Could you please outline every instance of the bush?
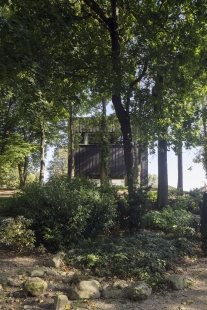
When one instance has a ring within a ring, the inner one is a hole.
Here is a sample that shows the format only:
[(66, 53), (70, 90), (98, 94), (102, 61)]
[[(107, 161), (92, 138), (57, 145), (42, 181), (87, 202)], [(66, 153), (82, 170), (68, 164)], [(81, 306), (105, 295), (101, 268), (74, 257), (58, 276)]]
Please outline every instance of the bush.
[(171, 233), (177, 236), (195, 236), (196, 234), (199, 230), (199, 218), (195, 218), (191, 213), (185, 210), (179, 209), (181, 210), (175, 210), (169, 206), (165, 207), (167, 208), (164, 208), (160, 211), (152, 211), (147, 213), (144, 217), (144, 226), (147, 228), (153, 229), (157, 229), (161, 230), (166, 233)]
[(116, 213), (115, 199), (113, 192), (109, 189), (103, 189), (98, 187), (94, 184), (82, 178), (76, 178), (70, 181), (66, 178), (61, 177), (50, 181), (43, 186), (41, 186), (37, 183), (28, 184), (22, 191), (14, 196), (10, 201), (12, 205), (12, 213), (20, 214), (33, 220), (32, 227), (35, 231), (37, 242), (54, 247), (54, 249), (60, 249), (72, 243), (76, 243), (81, 239), (96, 236), (100, 233), (106, 232), (113, 226)]
[(175, 210), (184, 210), (189, 211), (195, 214), (198, 214), (199, 216), (199, 208), (202, 203), (202, 196), (200, 192), (196, 190), (191, 191), (188, 193), (186, 193), (182, 196), (179, 195), (177, 190), (170, 190), (169, 193), (169, 205)]
[(27, 228), (31, 226), (32, 222), (30, 219), (27, 219), (22, 216), (18, 216), (17, 218), (6, 218), (1, 221), (0, 230), (0, 243), (2, 243), (6, 245), (10, 245), (16, 248), (21, 251), (24, 247), (33, 248), (35, 240), (34, 232), (33, 230)]
[(147, 194), (149, 189), (148, 188), (142, 189), (144, 188), (135, 188), (129, 199), (129, 196), (125, 194), (122, 196), (117, 195), (116, 199), (117, 203), (117, 221), (121, 229), (127, 230), (131, 232), (138, 231), (142, 226), (143, 215), (148, 211), (148, 196)]

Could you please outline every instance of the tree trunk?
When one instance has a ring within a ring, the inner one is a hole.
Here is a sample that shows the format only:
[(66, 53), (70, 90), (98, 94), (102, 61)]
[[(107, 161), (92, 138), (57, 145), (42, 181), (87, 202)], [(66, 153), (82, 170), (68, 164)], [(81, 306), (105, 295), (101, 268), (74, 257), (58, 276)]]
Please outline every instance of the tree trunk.
[(134, 186), (133, 169), (134, 165), (133, 158), (133, 151), (132, 136), (130, 123), (130, 119), (128, 114), (123, 108), (121, 102), (121, 97), (116, 95), (112, 95), (112, 101), (114, 105), (115, 110), (121, 126), (121, 130), (123, 135), (124, 157), (127, 174), (127, 179), (129, 195), (132, 193)]
[(158, 142), (158, 191), (157, 206), (159, 210), (165, 207), (168, 203), (168, 180), (167, 161), (167, 141), (164, 139), (160, 139)]
[(68, 132), (69, 130), (68, 136), (69, 140), (68, 147), (68, 176), (69, 180), (73, 179), (75, 175), (75, 159), (74, 161), (75, 151), (74, 134), (74, 128), (73, 117), (72, 104), (70, 104), (69, 115), (69, 125)]
[(109, 29), (111, 38), (112, 52), (112, 64), (114, 72), (113, 80), (114, 92), (112, 96), (112, 102), (114, 106), (117, 117), (120, 123), (123, 136), (124, 154), (124, 158), (126, 167), (127, 175), (127, 179), (129, 195), (130, 196), (133, 190), (134, 186), (133, 169), (134, 165), (133, 160), (133, 151), (132, 136), (130, 118), (128, 109), (126, 110), (124, 109), (121, 101), (120, 88), (122, 76), (121, 72), (120, 57), (120, 43), (118, 17), (118, 13), (117, 0), (111, 0), (111, 9), (112, 17), (109, 22)]
[(137, 143), (134, 142), (134, 178), (136, 183), (137, 181), (137, 185), (140, 186), (141, 186), (141, 176), (142, 170), (141, 172), (142, 168), (142, 155), (140, 146), (138, 147)]
[(205, 104), (203, 101), (202, 106), (202, 119), (203, 123), (204, 139), (203, 156), (203, 165), (205, 170), (206, 178), (207, 176), (207, 133), (206, 116), (206, 112), (207, 114)]
[(18, 164), (19, 179), (20, 183), (20, 188), (23, 188), (25, 186), (27, 177), (28, 160), (28, 157), (27, 155), (24, 159), (24, 163), (22, 163)]
[(177, 187), (178, 193), (179, 195), (183, 195), (183, 167), (182, 152), (182, 144), (181, 147), (180, 146), (179, 151), (177, 155), (178, 161), (178, 182)]
[(101, 131), (101, 135), (100, 154), (100, 175), (101, 185), (103, 186), (107, 185), (108, 181), (109, 169), (109, 161), (110, 153), (109, 134), (107, 129), (106, 112), (106, 102), (104, 97), (102, 100), (102, 112)]
[(42, 121), (41, 124), (41, 143), (40, 147), (41, 153), (40, 170), (40, 174), (39, 179), (40, 184), (43, 185), (44, 183), (45, 166), (45, 134), (44, 121)]

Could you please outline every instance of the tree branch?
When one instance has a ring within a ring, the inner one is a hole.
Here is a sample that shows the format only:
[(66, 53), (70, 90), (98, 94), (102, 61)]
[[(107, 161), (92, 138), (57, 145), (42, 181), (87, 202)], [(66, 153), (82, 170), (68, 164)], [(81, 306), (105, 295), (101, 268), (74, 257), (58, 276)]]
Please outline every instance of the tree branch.
[(133, 89), (134, 85), (135, 85), (140, 82), (143, 77), (145, 74), (147, 70), (148, 60), (146, 60), (144, 66), (144, 67), (140, 76), (132, 82), (131, 81), (130, 88)]
[(107, 16), (100, 7), (94, 0), (84, 0), (85, 4), (93, 10), (101, 19), (108, 27), (109, 25), (109, 18)]

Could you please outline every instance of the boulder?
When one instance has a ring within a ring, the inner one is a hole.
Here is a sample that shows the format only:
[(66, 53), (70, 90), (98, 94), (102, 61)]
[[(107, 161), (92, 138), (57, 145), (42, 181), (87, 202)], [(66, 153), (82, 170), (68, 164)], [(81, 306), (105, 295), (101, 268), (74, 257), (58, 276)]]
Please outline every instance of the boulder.
[(38, 296), (43, 294), (46, 290), (48, 286), (47, 282), (38, 277), (33, 277), (35, 278), (28, 278), (24, 285), (25, 290), (31, 294), (33, 296)]
[(46, 266), (58, 268), (62, 266), (64, 264), (63, 259), (65, 255), (65, 253), (63, 252), (58, 252), (53, 258), (46, 261), (45, 264)]
[(101, 296), (107, 299), (112, 298), (124, 298), (126, 295), (126, 288), (128, 288), (128, 285), (126, 281), (122, 280), (118, 280), (114, 282), (113, 285), (110, 285), (106, 283), (103, 283), (102, 287)]
[(130, 287), (129, 286), (128, 293), (128, 298), (135, 301), (139, 301), (147, 299), (151, 294), (152, 290), (152, 288), (148, 286), (145, 282), (139, 281), (135, 283)]
[(165, 279), (169, 281), (171, 285), (174, 290), (182, 290), (188, 286), (188, 283), (187, 278), (182, 275), (178, 274), (169, 274), (171, 275), (166, 275)]
[(54, 309), (57, 310), (64, 310), (67, 308), (65, 307), (69, 305), (69, 301), (66, 295), (59, 295), (55, 297), (54, 300)]
[(69, 290), (69, 298), (72, 299), (95, 299), (100, 297), (99, 287), (96, 282), (97, 281), (91, 280), (87, 281), (81, 281), (75, 285), (75, 283)]
[(30, 272), (30, 276), (33, 277), (44, 277), (45, 273), (46, 272), (42, 269), (38, 268), (39, 269), (34, 269)]

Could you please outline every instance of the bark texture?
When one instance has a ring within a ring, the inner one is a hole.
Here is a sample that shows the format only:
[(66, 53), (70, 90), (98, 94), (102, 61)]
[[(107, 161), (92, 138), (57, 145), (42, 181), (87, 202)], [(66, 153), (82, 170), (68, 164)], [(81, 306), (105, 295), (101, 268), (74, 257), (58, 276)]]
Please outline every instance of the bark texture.
[(164, 139), (160, 139), (158, 142), (158, 192), (157, 205), (158, 209), (161, 209), (165, 207), (168, 203), (168, 178), (167, 159), (167, 141)]
[(42, 186), (44, 182), (45, 166), (45, 133), (44, 122), (41, 122), (41, 138), (40, 151), (41, 155), (40, 166), (40, 172), (39, 181)]
[(183, 166), (182, 151), (182, 146), (179, 150), (179, 152), (177, 156), (178, 162), (178, 180), (177, 189), (179, 193), (179, 195), (183, 195)]

